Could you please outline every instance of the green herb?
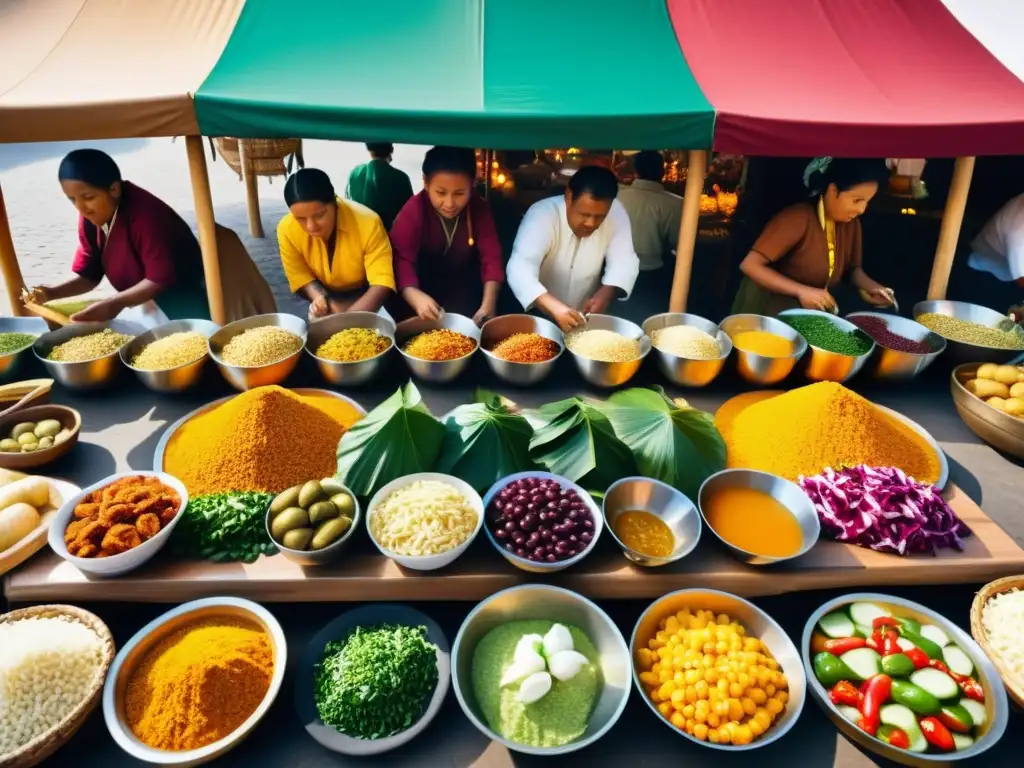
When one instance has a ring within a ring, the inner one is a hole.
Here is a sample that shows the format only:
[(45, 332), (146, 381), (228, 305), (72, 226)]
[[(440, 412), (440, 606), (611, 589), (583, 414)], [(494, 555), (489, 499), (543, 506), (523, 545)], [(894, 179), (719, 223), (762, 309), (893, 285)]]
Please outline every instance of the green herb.
[(871, 339), (862, 330), (845, 331), (828, 317), (813, 315), (788, 315), (780, 318), (786, 323), (804, 337), (809, 345), (838, 354), (850, 356), (859, 356), (868, 352), (872, 344)]
[(180, 556), (196, 559), (207, 559), (219, 562), (254, 562), (261, 554), (272, 555), (278, 551), (266, 532), (265, 516), (273, 494), (257, 492), (233, 492), (202, 495), (190, 499), (173, 534), (172, 549)]
[(428, 641), (426, 628), (384, 624), (370, 628), (358, 627), (343, 641), (328, 642), (320, 662), (314, 667), (314, 699), (321, 722), (351, 737), (366, 739), (386, 738), (409, 728), (422, 717), (438, 683), (437, 647)]
[(0, 333), (0, 354), (6, 355), (22, 349), (32, 344), (37, 339), (35, 335), (24, 333), (10, 332)]

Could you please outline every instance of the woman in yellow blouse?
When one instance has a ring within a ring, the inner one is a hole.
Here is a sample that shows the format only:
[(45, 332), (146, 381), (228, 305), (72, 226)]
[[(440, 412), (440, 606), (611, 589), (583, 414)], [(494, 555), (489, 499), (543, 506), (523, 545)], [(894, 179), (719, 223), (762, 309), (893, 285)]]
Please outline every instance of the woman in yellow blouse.
[(283, 268), (291, 290), (310, 300), (309, 320), (345, 311), (379, 311), (395, 290), (395, 283), (390, 242), (378, 214), (361, 205), (338, 197), (327, 174), (320, 170), (306, 168), (288, 178), (284, 193), (289, 212), (278, 225), (278, 238)]

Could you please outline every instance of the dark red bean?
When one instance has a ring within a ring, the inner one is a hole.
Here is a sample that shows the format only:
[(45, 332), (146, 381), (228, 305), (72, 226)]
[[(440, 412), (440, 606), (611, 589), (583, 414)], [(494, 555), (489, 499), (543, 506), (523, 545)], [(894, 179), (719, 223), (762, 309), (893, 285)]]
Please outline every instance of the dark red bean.
[(898, 351), (916, 354), (928, 354), (933, 351), (931, 345), (926, 341), (917, 341), (909, 339), (890, 330), (887, 321), (881, 318), (873, 316), (857, 316), (848, 319), (868, 334), (875, 342), (884, 347)]

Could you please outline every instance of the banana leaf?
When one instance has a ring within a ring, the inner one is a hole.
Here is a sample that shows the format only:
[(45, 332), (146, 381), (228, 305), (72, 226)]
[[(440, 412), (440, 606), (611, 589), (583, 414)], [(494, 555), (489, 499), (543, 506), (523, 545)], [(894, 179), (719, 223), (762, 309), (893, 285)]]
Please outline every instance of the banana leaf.
[(393, 480), (406, 475), (431, 470), (439, 454), (444, 437), (444, 427), (427, 409), (416, 386), (410, 381), (355, 424), (343, 435), (338, 448), (337, 478), (361, 498), (369, 498), (379, 489)]

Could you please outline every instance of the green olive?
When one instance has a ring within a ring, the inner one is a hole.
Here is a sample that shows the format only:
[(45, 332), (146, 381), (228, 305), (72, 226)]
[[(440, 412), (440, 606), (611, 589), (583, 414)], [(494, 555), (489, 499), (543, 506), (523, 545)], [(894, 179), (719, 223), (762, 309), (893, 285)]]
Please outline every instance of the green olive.
[(323, 549), (341, 538), (349, 528), (351, 524), (351, 520), (346, 517), (339, 517), (322, 523), (317, 529), (312, 539), (310, 546), (311, 550), (318, 550)]
[(33, 432), (36, 426), (36, 424), (32, 422), (23, 422), (15, 425), (11, 433), (11, 438), (18, 439), (24, 434)]
[(321, 488), (326, 496), (331, 497), (346, 490), (338, 481), (333, 478), (326, 478), (320, 481)]
[(61, 423), (55, 419), (45, 419), (37, 423), (33, 432), (40, 439), (47, 437), (53, 438), (61, 431), (62, 427)]
[(281, 539), (282, 546), (289, 549), (302, 551), (307, 549), (314, 535), (313, 528), (297, 528), (286, 532)]
[(297, 507), (289, 507), (274, 517), (271, 523), (271, 534), (275, 540), (280, 541), (286, 532), (297, 528), (309, 527), (310, 523), (308, 513), (304, 509)]
[(38, 441), (34, 443), (29, 443), (21, 445), (21, 453), (29, 453), (34, 452), (39, 449)]
[(30, 431), (26, 432), (22, 432), (17, 438), (18, 443), (23, 446), (28, 444), (37, 445), (38, 443), (38, 438)]
[(54, 438), (49, 436), (45, 436), (39, 439), (38, 446), (40, 450), (52, 447), (54, 444)]
[(272, 518), (289, 507), (299, 506), (298, 504), (299, 494), (301, 486), (294, 486), (282, 492), (275, 497), (270, 504), (269, 511)]
[(311, 505), (327, 497), (323, 490), (319, 481), (311, 480), (304, 484), (301, 488), (298, 498), (298, 506), (308, 510)]
[(65, 428), (60, 431), (54, 438), (54, 443), (58, 444), (62, 443), (71, 437), (72, 433), (71, 430)]
[(5, 452), (21, 452), (21, 444), (15, 439), (9, 438), (0, 439), (0, 451)]
[(355, 513), (355, 502), (350, 493), (344, 491), (331, 497), (331, 500), (338, 510), (340, 515), (350, 517), (354, 517)]
[(335, 518), (339, 516), (339, 512), (336, 506), (330, 501), (321, 501), (313, 504), (309, 509), (309, 516), (310, 522), (314, 525)]

